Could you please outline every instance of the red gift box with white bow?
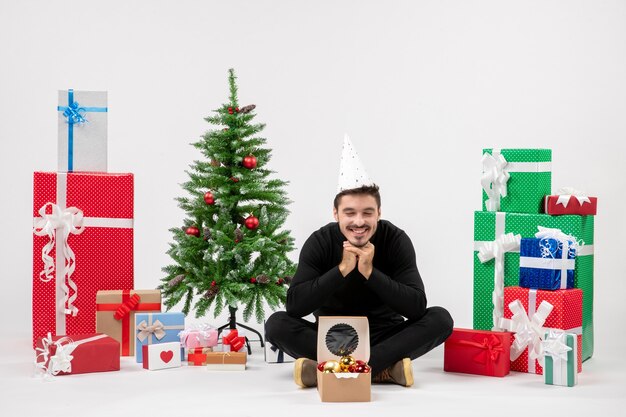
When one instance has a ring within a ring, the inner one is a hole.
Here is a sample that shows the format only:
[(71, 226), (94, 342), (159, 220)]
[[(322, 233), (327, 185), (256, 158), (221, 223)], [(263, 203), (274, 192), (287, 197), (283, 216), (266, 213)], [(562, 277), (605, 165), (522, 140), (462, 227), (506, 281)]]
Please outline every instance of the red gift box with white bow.
[[(543, 369), (541, 363), (543, 359), (543, 341), (546, 331), (557, 329), (576, 334), (578, 346), (582, 346), (582, 309), (583, 291), (579, 289), (568, 289), (552, 291), (546, 290), (538, 290), (513, 286), (504, 288), (504, 317), (499, 326), (515, 333), (511, 350), (511, 370), (543, 375)], [(577, 351), (577, 371), (582, 372), (582, 348)]]
[(455, 328), (444, 344), (444, 371), (501, 377), (508, 375), (510, 370), (510, 352), (512, 333), (481, 330), (463, 329)]
[(36, 339), (36, 367), (46, 375), (52, 376), (111, 371), (120, 371), (119, 342), (104, 334), (81, 334), (65, 336), (54, 336), (49, 335)]
[(566, 188), (558, 191), (556, 195), (549, 195), (544, 198), (544, 212), (551, 215), (596, 215), (597, 209), (597, 197), (590, 197), (581, 192), (571, 188)]
[(80, 172), (60, 173), (34, 172), (33, 235), (33, 287), (32, 298), (33, 342), (49, 333), (56, 334), (76, 334), (95, 333), (96, 291), (101, 290), (133, 290), (133, 174), (91, 173)]

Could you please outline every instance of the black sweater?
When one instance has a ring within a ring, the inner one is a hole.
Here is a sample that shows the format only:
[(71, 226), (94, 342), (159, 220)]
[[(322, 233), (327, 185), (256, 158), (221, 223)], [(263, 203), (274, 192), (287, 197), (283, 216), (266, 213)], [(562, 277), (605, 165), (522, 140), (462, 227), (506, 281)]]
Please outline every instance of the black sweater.
[(303, 317), (313, 312), (314, 316), (327, 315), (356, 315), (367, 316), (371, 325), (375, 323), (395, 323), (403, 320), (402, 316), (411, 319), (419, 319), (424, 315), (427, 303), (423, 283), (417, 268), (414, 248), (406, 233), (389, 222), (380, 219), (375, 233), (370, 241), (374, 246), (373, 271), (368, 281), (361, 275), (357, 267), (344, 278), (338, 268), (342, 259), (343, 249), (342, 242), (346, 240), (339, 228), (338, 223), (330, 223), (313, 233), (305, 243), (301, 251), (297, 270), (287, 294), (286, 310), (289, 315), (296, 317)]

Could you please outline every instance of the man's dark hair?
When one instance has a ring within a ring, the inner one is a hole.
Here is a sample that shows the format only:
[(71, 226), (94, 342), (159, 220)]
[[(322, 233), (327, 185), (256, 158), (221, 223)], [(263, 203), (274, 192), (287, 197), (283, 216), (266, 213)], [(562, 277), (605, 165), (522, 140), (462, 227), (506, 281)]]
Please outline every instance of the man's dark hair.
[(355, 195), (364, 194), (373, 196), (375, 199), (377, 204), (377, 208), (380, 209), (381, 199), (379, 191), (379, 187), (375, 184), (371, 185), (366, 185), (356, 188), (352, 189), (344, 190), (337, 194), (334, 199), (334, 207), (337, 211), (341, 197), (347, 195)]

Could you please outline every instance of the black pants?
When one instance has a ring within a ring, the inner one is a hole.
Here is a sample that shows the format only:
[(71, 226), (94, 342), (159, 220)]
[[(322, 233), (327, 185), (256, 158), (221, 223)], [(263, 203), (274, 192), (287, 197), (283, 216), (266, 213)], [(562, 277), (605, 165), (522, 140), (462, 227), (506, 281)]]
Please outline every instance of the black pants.
[[(429, 307), (422, 318), (415, 320), (406, 320), (400, 323), (386, 326), (370, 326), (370, 359), (368, 363), (372, 368), (372, 373), (376, 374), (404, 358), (409, 357), (413, 360), (423, 355), (444, 342), (452, 332), (453, 321), (448, 311), (441, 307)], [(317, 324), (303, 319), (290, 316), (284, 311), (273, 313), (267, 320), (265, 326), (266, 340), (294, 358), (303, 357), (316, 360), (317, 356)]]

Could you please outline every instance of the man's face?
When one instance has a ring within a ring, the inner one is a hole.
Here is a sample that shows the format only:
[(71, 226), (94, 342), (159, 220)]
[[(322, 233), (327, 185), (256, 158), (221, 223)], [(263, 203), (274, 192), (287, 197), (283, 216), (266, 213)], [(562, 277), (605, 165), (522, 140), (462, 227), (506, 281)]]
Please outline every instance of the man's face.
[(337, 209), (333, 209), (334, 218), (338, 222), (341, 232), (351, 244), (357, 247), (361, 247), (366, 245), (374, 234), (377, 227), (377, 223), (380, 218), (380, 210), (377, 206), (375, 198), (367, 194), (357, 194), (353, 195), (345, 195), (341, 197)]

